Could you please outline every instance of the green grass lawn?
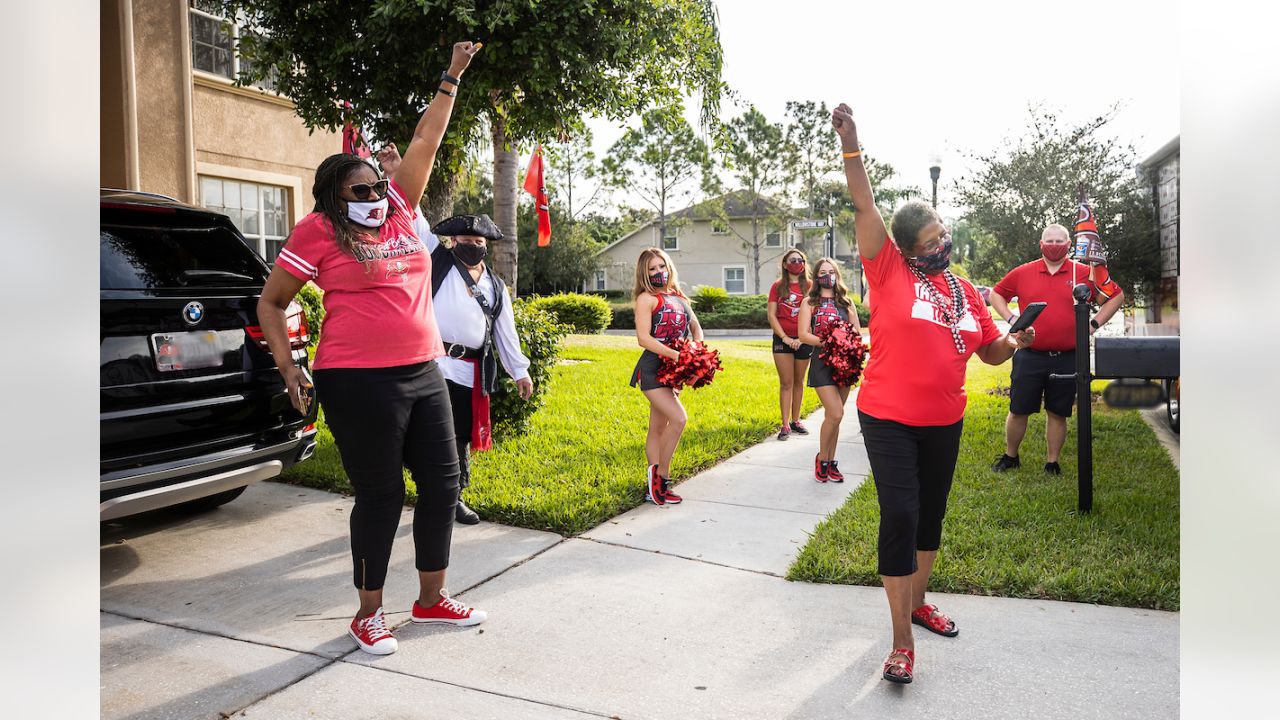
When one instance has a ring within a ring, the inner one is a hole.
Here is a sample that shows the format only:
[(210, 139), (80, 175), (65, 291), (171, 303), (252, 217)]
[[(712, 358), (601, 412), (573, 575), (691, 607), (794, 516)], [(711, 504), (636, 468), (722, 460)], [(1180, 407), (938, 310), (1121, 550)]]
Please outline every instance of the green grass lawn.
[[(1077, 480), (1075, 417), (1071, 418), (1060, 478), (1044, 475), (1044, 413), (1033, 416), (1020, 453), (1023, 468), (998, 475), (989, 469), (1003, 450), (1007, 398), (989, 392), (1008, 385), (1009, 364), (992, 368), (972, 359), (968, 375), (969, 400), (959, 460), (944, 527), (943, 543), (929, 589), (934, 591), (1064, 600), (1167, 610), (1179, 609), (1179, 472), (1137, 411), (1114, 411), (1099, 402), (1094, 404), (1094, 507), (1091, 515), (1075, 515)], [(875, 563), (879, 513), (872, 481), (867, 482), (838, 510), (818, 526), (789, 571), (788, 579), (839, 584), (880, 585)], [(1095, 392), (1107, 383), (1095, 382)]]
[[(497, 522), (576, 535), (643, 502), (645, 463), (643, 446), (648, 419), (648, 404), (639, 390), (627, 384), (641, 351), (631, 336), (578, 335), (567, 338), (544, 408), (534, 417), (530, 433), (496, 443), (492, 450), (472, 455), (472, 485), (463, 499), (484, 518)], [(776, 378), (769, 341), (710, 340), (721, 353), (724, 368), (711, 386), (681, 393), (690, 419), (672, 465), (673, 478), (684, 479), (762, 440), (777, 428), (779, 422)], [(285, 473), (283, 480), (339, 492), (350, 492), (332, 436), (321, 421), (316, 456)], [(815, 393), (807, 391), (803, 410), (806, 414), (819, 406)], [(410, 505), (417, 499), (413, 483), (405, 473)]]

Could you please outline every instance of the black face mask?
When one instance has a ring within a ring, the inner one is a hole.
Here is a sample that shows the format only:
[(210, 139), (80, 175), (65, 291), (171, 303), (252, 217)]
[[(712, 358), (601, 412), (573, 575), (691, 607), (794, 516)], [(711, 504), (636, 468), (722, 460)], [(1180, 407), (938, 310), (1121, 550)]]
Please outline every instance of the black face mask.
[(456, 242), (453, 247), (453, 253), (462, 263), (469, 267), (474, 267), (483, 262), (487, 255), (487, 246), (481, 246), (469, 243)]

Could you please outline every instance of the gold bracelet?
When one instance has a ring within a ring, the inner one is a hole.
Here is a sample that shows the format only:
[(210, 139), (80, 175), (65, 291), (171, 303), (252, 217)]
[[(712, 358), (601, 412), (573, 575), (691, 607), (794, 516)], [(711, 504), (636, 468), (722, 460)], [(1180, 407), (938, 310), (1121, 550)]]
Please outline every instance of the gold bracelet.
[(862, 150), (851, 152), (846, 152), (842, 153), (842, 158), (849, 159), (858, 157), (862, 154)]

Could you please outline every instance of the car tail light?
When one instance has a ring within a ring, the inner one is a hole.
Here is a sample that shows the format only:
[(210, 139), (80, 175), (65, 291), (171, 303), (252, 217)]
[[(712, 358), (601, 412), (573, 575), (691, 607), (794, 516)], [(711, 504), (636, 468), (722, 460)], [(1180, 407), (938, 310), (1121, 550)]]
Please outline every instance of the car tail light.
[[(286, 309), (286, 325), (291, 348), (296, 349), (306, 347), (310, 340), (304, 309), (297, 301), (292, 301)], [(265, 351), (270, 352), (265, 336), (260, 326), (256, 325), (245, 326), (246, 333)]]

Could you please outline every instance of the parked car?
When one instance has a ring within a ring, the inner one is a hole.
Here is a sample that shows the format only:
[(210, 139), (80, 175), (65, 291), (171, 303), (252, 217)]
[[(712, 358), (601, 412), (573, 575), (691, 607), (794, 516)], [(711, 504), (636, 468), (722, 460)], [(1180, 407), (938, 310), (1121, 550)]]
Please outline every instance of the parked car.
[[(317, 409), (314, 401), (306, 417), (293, 408), (258, 325), (256, 306), (270, 269), (226, 216), (148, 193), (103, 189), (100, 196), (100, 521), (170, 506), (198, 510), (216, 507), (237, 498), (248, 484), (273, 477), (314, 453)], [(307, 368), (308, 331), (302, 307), (295, 302), (287, 309), (288, 327), (294, 361)]]

